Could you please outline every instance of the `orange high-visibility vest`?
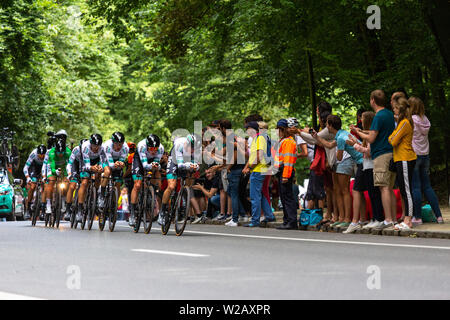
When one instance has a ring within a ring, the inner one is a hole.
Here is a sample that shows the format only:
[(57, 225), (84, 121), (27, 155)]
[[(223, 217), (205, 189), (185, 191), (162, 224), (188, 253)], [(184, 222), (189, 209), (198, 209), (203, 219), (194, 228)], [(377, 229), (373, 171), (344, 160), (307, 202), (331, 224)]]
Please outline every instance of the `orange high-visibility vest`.
[(287, 178), (289, 179), (292, 175), (297, 158), (297, 145), (294, 139), (290, 136), (282, 140), (279, 148), (278, 153), (275, 157), (275, 167), (279, 168), (283, 165), (283, 169), (282, 176), (283, 178)]

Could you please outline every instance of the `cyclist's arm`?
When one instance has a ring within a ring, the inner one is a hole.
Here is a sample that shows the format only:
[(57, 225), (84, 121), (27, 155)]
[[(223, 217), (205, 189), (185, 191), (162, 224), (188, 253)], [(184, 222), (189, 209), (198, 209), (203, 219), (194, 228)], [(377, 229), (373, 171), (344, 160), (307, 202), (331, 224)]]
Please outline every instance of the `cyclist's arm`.
[(83, 165), (85, 170), (88, 171), (90, 170), (91, 166), (89, 154), (89, 147), (85, 147), (83, 151), (82, 152)]
[(26, 178), (30, 177), (29, 176), (29, 174), (28, 170), (32, 163), (34, 159), (34, 153), (31, 153), (28, 158), (24, 166), (23, 171)]

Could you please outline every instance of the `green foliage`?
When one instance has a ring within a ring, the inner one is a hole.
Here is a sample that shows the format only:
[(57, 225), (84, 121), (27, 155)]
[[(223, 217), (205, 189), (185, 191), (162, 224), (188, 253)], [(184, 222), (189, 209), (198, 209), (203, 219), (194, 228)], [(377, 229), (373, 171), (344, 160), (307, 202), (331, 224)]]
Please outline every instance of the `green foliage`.
[(445, 158), (441, 156), (449, 147), (449, 115), (446, 111), (450, 83), (436, 39), (425, 12), (433, 1), (393, 0), (376, 1), (381, 9), (381, 30), (368, 30), (366, 25), (368, 1), (358, 0), (214, 0), (70, 0), (57, 2), (49, 0), (7, 0), (0, 5), (0, 124), (12, 126), (19, 134), (21, 150), (28, 151), (43, 138), (46, 130), (64, 127), (75, 141), (97, 131), (107, 136), (116, 129), (123, 131), (128, 139), (137, 142), (151, 132), (160, 135), (166, 148), (170, 148), (170, 133), (177, 128), (193, 129), (194, 120), (202, 120), (205, 125), (214, 119), (229, 118), (235, 127), (242, 127), (244, 116), (258, 111), (272, 128), (281, 117), (296, 116), (303, 125), (311, 125), (312, 116), (306, 52), (311, 54), (318, 100), (328, 100), (343, 119), (344, 127), (355, 122), (355, 111), (360, 108), (370, 109), (369, 94), (373, 89), (382, 88), (389, 94), (402, 87), (411, 95), (418, 95), (423, 99), (433, 126), (430, 134), (432, 163), (436, 169), (444, 164)]

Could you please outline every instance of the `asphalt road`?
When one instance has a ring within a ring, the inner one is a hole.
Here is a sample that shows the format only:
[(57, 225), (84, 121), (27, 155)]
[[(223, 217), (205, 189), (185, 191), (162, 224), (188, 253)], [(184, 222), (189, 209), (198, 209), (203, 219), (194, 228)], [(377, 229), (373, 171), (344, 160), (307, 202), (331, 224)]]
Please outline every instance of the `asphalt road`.
[(251, 299), (450, 299), (450, 240), (433, 239), (334, 234), (302, 231), (284, 231), (269, 229), (230, 228), (212, 225), (188, 225), (183, 236), (177, 238), (172, 231), (166, 236), (162, 236), (156, 224), (149, 236), (142, 233), (134, 234), (124, 222), (118, 223), (115, 232), (93, 230), (89, 231), (73, 230), (64, 222), (58, 230), (46, 228), (41, 224), (33, 228), (29, 222), (0, 222), (0, 299), (16, 298), (67, 299), (155, 299), (198, 300), (223, 299), (230, 300)]

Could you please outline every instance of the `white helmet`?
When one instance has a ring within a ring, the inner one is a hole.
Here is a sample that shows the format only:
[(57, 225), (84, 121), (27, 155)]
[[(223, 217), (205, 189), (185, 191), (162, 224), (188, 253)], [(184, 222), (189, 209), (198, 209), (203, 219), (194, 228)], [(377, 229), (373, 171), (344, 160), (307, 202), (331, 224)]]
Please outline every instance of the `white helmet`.
[(299, 125), (299, 123), (297, 119), (293, 117), (287, 119), (288, 126), (289, 128), (298, 127)]
[(63, 129), (59, 130), (55, 135), (57, 136), (64, 135), (66, 137), (68, 136), (66, 131)]

